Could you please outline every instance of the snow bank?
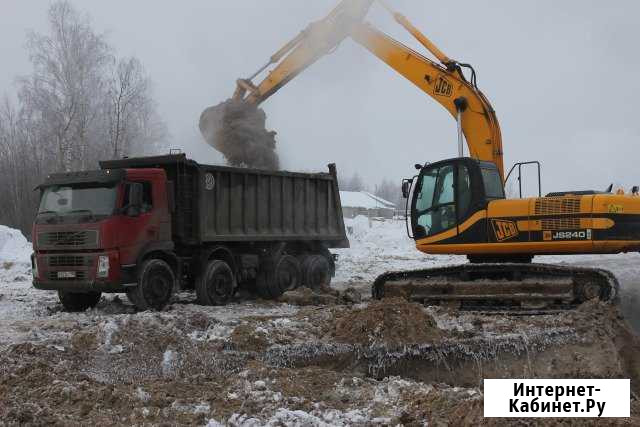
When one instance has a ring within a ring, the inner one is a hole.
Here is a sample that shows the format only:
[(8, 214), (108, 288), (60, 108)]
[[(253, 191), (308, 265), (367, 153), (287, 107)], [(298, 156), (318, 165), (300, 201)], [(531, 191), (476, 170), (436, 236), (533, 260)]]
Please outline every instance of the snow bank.
[(408, 237), (404, 220), (371, 220), (364, 216), (358, 216), (352, 219), (345, 218), (345, 226), (348, 232), (347, 236), (350, 242), (350, 248), (331, 250), (339, 255), (336, 276), (334, 283), (339, 289), (343, 285), (361, 281), (370, 282), (378, 275), (386, 271), (409, 270), (419, 268), (427, 268), (444, 265), (448, 265), (466, 262), (466, 258), (446, 255), (427, 255), (417, 250), (413, 239)]
[(32, 253), (32, 246), (19, 230), (0, 225), (0, 263), (8, 262), (15, 263), (30, 263), (30, 257)]

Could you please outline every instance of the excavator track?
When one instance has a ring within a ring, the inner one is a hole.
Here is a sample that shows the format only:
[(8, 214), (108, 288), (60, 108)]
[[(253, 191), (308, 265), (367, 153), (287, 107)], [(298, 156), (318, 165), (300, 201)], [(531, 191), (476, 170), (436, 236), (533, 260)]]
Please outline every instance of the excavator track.
[(548, 314), (575, 308), (582, 303), (596, 298), (606, 302), (615, 302), (618, 296), (619, 284), (615, 276), (607, 270), (542, 264), (499, 263), (501, 264), (469, 264), (438, 268), (398, 272), (387, 272), (377, 277), (372, 287), (372, 298), (400, 297), (427, 305), (445, 305), (459, 310), (490, 313), (501, 313), (515, 315)]

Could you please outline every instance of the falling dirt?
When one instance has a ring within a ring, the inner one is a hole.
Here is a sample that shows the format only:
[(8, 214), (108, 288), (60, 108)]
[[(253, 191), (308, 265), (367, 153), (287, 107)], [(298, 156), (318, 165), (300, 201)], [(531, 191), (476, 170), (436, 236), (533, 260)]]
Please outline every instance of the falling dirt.
[(350, 311), (335, 320), (334, 338), (339, 342), (364, 345), (395, 345), (420, 344), (434, 341), (440, 338), (441, 334), (434, 319), (424, 311), (422, 306), (414, 303), (410, 303), (403, 299), (397, 298), (371, 302), (368, 306)]
[(229, 165), (233, 166), (272, 170), (279, 170), (279, 160), (276, 151), (276, 132), (266, 130), (266, 113), (255, 106), (239, 100), (230, 99), (220, 104), (206, 109), (201, 115), (199, 124), (200, 130), (206, 142), (224, 155)]

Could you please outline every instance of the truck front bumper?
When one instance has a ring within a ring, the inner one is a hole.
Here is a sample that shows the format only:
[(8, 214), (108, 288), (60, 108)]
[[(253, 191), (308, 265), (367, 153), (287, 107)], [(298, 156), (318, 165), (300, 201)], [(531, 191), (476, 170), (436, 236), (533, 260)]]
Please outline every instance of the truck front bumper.
[[(45, 290), (57, 290), (79, 292), (94, 292), (117, 293), (121, 293), (126, 291), (127, 286), (120, 283), (115, 283), (111, 282), (94, 280), (74, 281), (66, 281), (63, 283), (53, 281), (34, 279), (33, 284), (36, 289)], [(134, 284), (129, 285), (134, 287)]]
[[(75, 253), (37, 253), (33, 255), (34, 271), (33, 287), (43, 290), (59, 290), (77, 292), (99, 292), (114, 293), (125, 292), (127, 287), (134, 286), (136, 281), (133, 269), (120, 268), (118, 251), (109, 252)], [(100, 257), (109, 257), (108, 272), (102, 277), (98, 277), (98, 261)]]

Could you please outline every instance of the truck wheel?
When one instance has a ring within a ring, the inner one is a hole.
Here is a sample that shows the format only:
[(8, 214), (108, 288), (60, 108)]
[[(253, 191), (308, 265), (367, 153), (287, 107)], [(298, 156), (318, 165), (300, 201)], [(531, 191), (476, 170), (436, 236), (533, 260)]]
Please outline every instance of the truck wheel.
[(295, 257), (288, 255), (283, 255), (275, 263), (269, 262), (265, 262), (261, 267), (257, 280), (257, 284), (258, 290), (263, 297), (275, 299), (279, 297), (285, 292), (298, 288), (301, 283), (301, 270), (300, 263)]
[(127, 297), (135, 306), (139, 310), (143, 311), (151, 309), (160, 310), (166, 306), (172, 297), (175, 286), (175, 277), (172, 269), (166, 262), (160, 259), (150, 259), (143, 262), (140, 268), (138, 276), (138, 286), (127, 289)]
[(65, 309), (71, 312), (78, 312), (88, 310), (86, 309), (95, 307), (101, 298), (101, 293), (99, 292), (78, 293), (62, 291), (58, 291), (59, 299)]
[(304, 285), (311, 289), (317, 290), (325, 286), (329, 286), (332, 278), (330, 264), (326, 257), (321, 255), (311, 255), (305, 259), (302, 265), (302, 270)]
[(203, 305), (224, 305), (228, 302), (235, 292), (236, 284), (235, 278), (232, 269), (226, 262), (219, 260), (213, 260), (208, 262), (196, 282), (196, 291), (198, 302)]

